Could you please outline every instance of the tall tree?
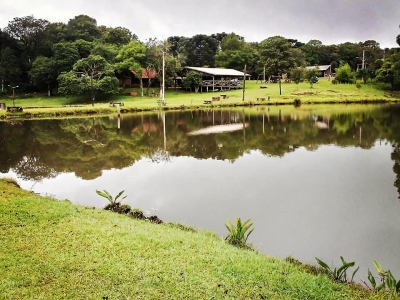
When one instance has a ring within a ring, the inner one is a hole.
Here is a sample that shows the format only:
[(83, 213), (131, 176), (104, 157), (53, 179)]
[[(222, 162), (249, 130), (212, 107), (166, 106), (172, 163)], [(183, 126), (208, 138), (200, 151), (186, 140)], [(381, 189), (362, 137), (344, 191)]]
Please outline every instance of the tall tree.
[(12, 37), (20, 41), (23, 50), (30, 65), (36, 57), (38, 55), (41, 48), (47, 40), (47, 33), (46, 28), (50, 23), (46, 20), (40, 19), (36, 19), (32, 16), (27, 16), (21, 18), (17, 17), (10, 21), (5, 29), (8, 34)]
[(143, 87), (142, 68), (145, 60), (146, 54), (146, 46), (142, 43), (138, 41), (134, 40), (128, 44), (123, 46), (119, 52), (116, 58), (117, 62), (114, 66), (118, 73), (122, 75), (122, 76), (126, 76), (126, 74), (130, 74), (127, 76), (131, 76), (131, 70), (135, 72), (136, 76), (140, 81), (141, 96), (143, 96)]
[(108, 44), (104, 43), (94, 42), (93, 44), (93, 48), (91, 51), (91, 55), (99, 55), (106, 59), (109, 63), (113, 64), (115, 61), (119, 51), (118, 46), (114, 44)]
[(69, 20), (67, 27), (67, 32), (69, 40), (74, 41), (81, 39), (87, 41), (92, 41), (96, 39), (101, 37), (101, 32), (98, 28), (96, 19), (90, 17), (86, 15), (79, 15), (74, 18)]
[(290, 43), (284, 38), (280, 36), (275, 36), (264, 40), (259, 44), (259, 48), (260, 58), (258, 65), (258, 71), (261, 72), (265, 66), (266, 72), (269, 76), (281, 74), (286, 73), (295, 66), (295, 62), (294, 58), (291, 54), (292, 49)]
[(29, 72), (29, 76), (36, 87), (41, 88), (45, 87), (47, 90), (48, 96), (51, 96), (51, 91), (53, 87), (57, 84), (57, 70), (55, 66), (55, 62), (53, 58), (44, 57), (39, 55), (32, 64), (32, 68)]
[(96, 55), (91, 55), (88, 57), (80, 60), (74, 64), (73, 68), (70, 72), (61, 74), (58, 78), (59, 84), (59, 92), (64, 95), (89, 94), (91, 95), (92, 105), (94, 106), (95, 97), (98, 92), (109, 94), (114, 94), (119, 92), (118, 81), (114, 73), (114, 68), (103, 57)]
[(61, 42), (53, 45), (53, 50), (54, 66), (56, 69), (58, 74), (61, 74), (62, 72), (66, 72), (70, 71), (75, 63), (81, 58), (78, 52), (77, 45), (76, 47), (75, 43), (69, 42)]
[(221, 50), (216, 54), (215, 59), (215, 65), (218, 67), (230, 68), (240, 70), (246, 65), (250, 67), (252, 65), (253, 55), (249, 45), (245, 41), (235, 34), (229, 34), (222, 39), (221, 46)]
[(184, 45), (184, 54), (187, 56), (186, 65), (190, 66), (201, 67), (214, 67), (215, 63), (215, 55), (218, 49), (218, 43), (216, 39), (212, 37), (205, 35), (200, 34), (194, 36), (186, 41)]
[(305, 55), (306, 62), (308, 66), (316, 66), (321, 64), (321, 51), (323, 46), (321, 41), (317, 40), (310, 40), (310, 41), (301, 47), (301, 48)]
[(375, 79), (377, 82), (381, 82), (389, 85), (391, 90), (400, 90), (400, 53), (394, 53), (389, 57), (385, 60), (381, 68), (377, 70), (377, 75)]
[(21, 70), (19, 65), (19, 61), (14, 52), (11, 48), (7, 47), (0, 49), (0, 74), (1, 86), (1, 90), (3, 93), (5, 83), (16, 84), (19, 80), (21, 74)]
[(122, 46), (125, 45), (134, 40), (138, 40), (138, 39), (137, 35), (133, 34), (129, 29), (122, 27), (118, 27), (114, 28), (106, 28), (101, 39), (104, 42), (108, 44), (113, 44), (118, 46)]
[(361, 60), (360, 61), (360, 57), (362, 54), (362, 49), (361, 45), (354, 43), (347, 42), (338, 45), (338, 54), (341, 64), (346, 63), (354, 70), (357, 68), (357, 64), (360, 64)]

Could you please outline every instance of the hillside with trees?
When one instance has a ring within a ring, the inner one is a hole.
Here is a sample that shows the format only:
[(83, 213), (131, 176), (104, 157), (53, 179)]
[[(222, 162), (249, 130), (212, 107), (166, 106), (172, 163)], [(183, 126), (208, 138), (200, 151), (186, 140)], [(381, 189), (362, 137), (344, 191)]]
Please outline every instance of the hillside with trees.
[[(371, 40), (357, 43), (345, 42), (335, 45), (325, 45), (319, 40), (301, 41), (280, 36), (267, 37), (262, 41), (250, 43), (246, 42), (245, 38), (234, 33), (198, 34), (192, 37), (170, 36), (166, 40), (150, 39), (142, 42), (131, 29), (120, 27), (108, 27), (97, 24), (96, 20), (86, 15), (75, 16), (66, 23), (52, 23), (46, 20), (38, 19), (32, 16), (16, 17), (8, 22), (8, 26), (0, 30), (0, 94), (10, 95), (17, 86), (20, 93), (43, 92), (50, 96), (53, 92), (65, 95), (88, 94), (94, 102), (97, 93), (110, 94), (119, 92), (123, 81), (130, 76), (134, 76), (141, 88), (141, 94), (150, 94), (150, 88), (158, 86), (162, 77), (162, 66), (164, 57), (166, 85), (171, 85), (174, 78), (180, 76), (183, 66), (233, 68), (241, 71), (246, 64), (246, 70), (255, 80), (265, 69), (266, 77), (283, 74), (293, 75), (293, 81), (307, 80), (305, 72), (294, 71), (304, 66), (330, 65), (338, 77), (336, 83), (354, 83), (358, 80), (367, 83), (377, 83), (382, 89), (393, 90), (400, 90), (400, 48), (382, 49), (377, 41)], [(400, 44), (400, 35), (394, 38)], [(141, 78), (147, 78), (145, 84)]]

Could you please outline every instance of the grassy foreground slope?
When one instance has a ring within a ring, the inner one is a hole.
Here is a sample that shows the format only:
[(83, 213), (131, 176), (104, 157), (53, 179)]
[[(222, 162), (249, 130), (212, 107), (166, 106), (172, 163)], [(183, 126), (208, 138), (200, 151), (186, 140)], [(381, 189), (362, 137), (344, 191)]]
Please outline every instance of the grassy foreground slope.
[(57, 201), (39, 196), (21, 189), (7, 180), (0, 178), (0, 299), (101, 299), (106, 296), (110, 299), (379, 299), (386, 299), (384, 294), (379, 294), (346, 285), (333, 283), (324, 275), (315, 276), (307, 273), (300, 268), (286, 262), (249, 251), (241, 250), (226, 244), (218, 237), (207, 231), (190, 232), (168, 225), (156, 225), (143, 221), (134, 220), (112, 212), (74, 205), (67, 201)]

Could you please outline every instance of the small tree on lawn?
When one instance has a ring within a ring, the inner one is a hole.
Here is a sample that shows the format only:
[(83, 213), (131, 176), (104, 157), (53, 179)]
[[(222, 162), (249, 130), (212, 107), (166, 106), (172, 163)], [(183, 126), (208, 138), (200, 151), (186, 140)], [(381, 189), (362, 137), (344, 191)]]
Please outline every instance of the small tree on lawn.
[(193, 71), (190, 71), (187, 75), (183, 82), (183, 84), (184, 88), (189, 89), (191, 92), (193, 88), (196, 94), (197, 93), (202, 82), (201, 75)]
[(313, 84), (318, 82), (318, 75), (319, 71), (318, 68), (314, 68), (305, 71), (305, 78), (310, 84), (310, 88), (313, 88)]
[(290, 71), (290, 77), (291, 81), (295, 82), (297, 86), (303, 80), (304, 76), (304, 72), (305, 72), (304, 68), (298, 68), (296, 67)]

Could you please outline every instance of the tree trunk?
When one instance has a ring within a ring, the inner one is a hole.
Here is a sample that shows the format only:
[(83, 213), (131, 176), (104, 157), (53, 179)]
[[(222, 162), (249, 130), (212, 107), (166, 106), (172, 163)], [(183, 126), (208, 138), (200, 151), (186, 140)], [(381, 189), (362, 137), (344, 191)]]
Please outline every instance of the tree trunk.
[(145, 96), (144, 95), (143, 84), (143, 80), (141, 76), (140, 78), (140, 85), (141, 97)]
[(51, 91), (49, 83), (48, 85), (48, 97), (52, 96), (51, 95)]
[(93, 74), (91, 74), (90, 82), (91, 84), (91, 90), (92, 102), (92, 106), (94, 106), (95, 96), (95, 92), (93, 88)]

